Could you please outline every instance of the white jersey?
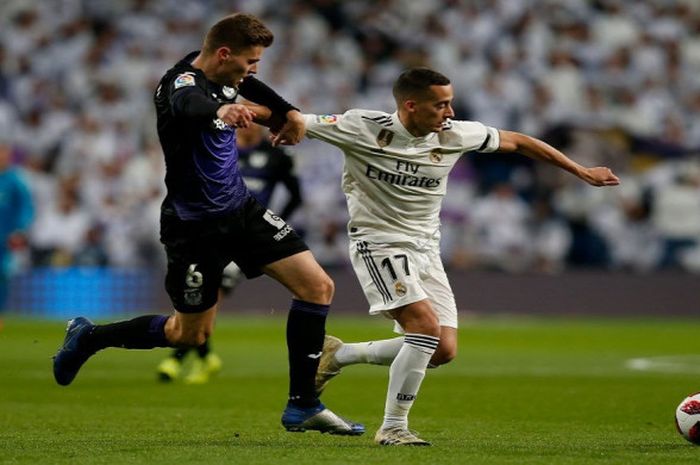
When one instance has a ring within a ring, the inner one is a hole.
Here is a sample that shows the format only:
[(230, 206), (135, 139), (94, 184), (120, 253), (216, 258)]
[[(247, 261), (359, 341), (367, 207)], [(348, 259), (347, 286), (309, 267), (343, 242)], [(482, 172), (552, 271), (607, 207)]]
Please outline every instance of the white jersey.
[(376, 242), (420, 244), (439, 237), (439, 215), (442, 199), (446, 192), (448, 174), (459, 158), (466, 151), (492, 152), (499, 148), (499, 132), (478, 122), (458, 121), (445, 121), (442, 131), (431, 133), (423, 137), (415, 137), (408, 132), (400, 121), (396, 112), (392, 114), (376, 111), (353, 109), (341, 115), (304, 115), (308, 135), (339, 147), (345, 154), (342, 188), (346, 196), (350, 218), (348, 227), (351, 238)]

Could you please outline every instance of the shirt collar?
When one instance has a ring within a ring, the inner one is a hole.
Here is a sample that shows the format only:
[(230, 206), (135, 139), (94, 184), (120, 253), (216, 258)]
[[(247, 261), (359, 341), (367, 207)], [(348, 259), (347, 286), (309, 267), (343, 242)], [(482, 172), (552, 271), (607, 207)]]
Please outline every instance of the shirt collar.
[(393, 126), (396, 130), (396, 133), (401, 136), (413, 140), (420, 141), (424, 141), (434, 136), (434, 132), (429, 133), (425, 136), (417, 137), (411, 134), (405, 127), (401, 121), (398, 115), (398, 110), (391, 115)]

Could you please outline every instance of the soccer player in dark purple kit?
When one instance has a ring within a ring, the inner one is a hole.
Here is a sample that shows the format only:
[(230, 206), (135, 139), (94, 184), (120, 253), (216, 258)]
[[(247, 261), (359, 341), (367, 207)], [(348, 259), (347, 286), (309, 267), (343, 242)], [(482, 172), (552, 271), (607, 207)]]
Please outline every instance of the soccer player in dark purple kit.
[[(304, 124), (300, 112), (253, 76), (264, 51), (272, 43), (273, 35), (256, 17), (245, 14), (235, 14), (218, 21), (207, 33), (202, 50), (188, 55), (165, 74), (155, 93), (158, 133), (165, 156), (167, 194), (161, 209), (161, 240), (165, 246), (168, 262), (165, 286), (175, 309), (172, 316), (150, 315), (110, 324), (96, 325), (81, 316), (69, 322), (64, 342), (54, 358), (54, 376), (59, 385), (69, 385), (87, 359), (99, 350), (109, 347), (136, 349), (201, 345), (212, 332), (217, 309), (218, 291), (224, 267), (233, 260), (250, 279), (265, 273), (287, 287), (294, 295), (287, 321), (290, 385), (288, 401), (281, 422), (288, 431), (317, 430), (334, 434), (357, 435), (364, 433), (364, 426), (340, 418), (322, 404), (315, 393), (314, 381), (323, 344), (326, 318), (334, 290), (333, 282), (320, 266), (297, 233), (279, 217), (259, 204), (248, 190), (239, 171), (235, 127), (247, 127), (254, 121), (273, 125), (273, 144), (297, 144), (304, 135)], [(261, 107), (253, 107), (234, 103), (238, 94)]]
[[(272, 146), (266, 137), (267, 129), (257, 124), (253, 124), (246, 128), (239, 128), (236, 132), (236, 143), (238, 151), (238, 167), (247, 187), (263, 207), (268, 208), (278, 183), (286, 189), (287, 199), (279, 215), (285, 221), (301, 206), (302, 198), (299, 180), (295, 173), (292, 155), (282, 146)], [(221, 370), (222, 360), (211, 348), (210, 339), (196, 348), (180, 347), (175, 349), (158, 364), (156, 371), (159, 381), (170, 382), (180, 377), (185, 357), (191, 352), (197, 353), (189, 373), (184, 378), (185, 384), (203, 384), (209, 381), (210, 377)], [(220, 299), (231, 294), (234, 290), (245, 278), (239, 267), (232, 262), (224, 268), (219, 294)]]

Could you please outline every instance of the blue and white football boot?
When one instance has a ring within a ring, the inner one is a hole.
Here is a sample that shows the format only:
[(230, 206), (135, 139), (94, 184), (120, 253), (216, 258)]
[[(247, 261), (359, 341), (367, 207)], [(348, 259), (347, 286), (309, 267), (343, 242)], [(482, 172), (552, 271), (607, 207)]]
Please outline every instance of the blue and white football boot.
[(82, 366), (95, 352), (85, 348), (85, 344), (80, 342), (84, 335), (89, 333), (95, 326), (91, 321), (83, 317), (78, 317), (69, 321), (66, 330), (65, 340), (53, 358), (53, 371), (56, 382), (60, 385), (65, 386), (69, 385), (74, 379)]
[(364, 425), (347, 420), (337, 415), (320, 403), (317, 407), (301, 408), (288, 404), (283, 413), (282, 418), (282, 423), (286, 430), (292, 432), (304, 432), (308, 430), (313, 430), (336, 435), (344, 435), (355, 436), (362, 435), (365, 431)]

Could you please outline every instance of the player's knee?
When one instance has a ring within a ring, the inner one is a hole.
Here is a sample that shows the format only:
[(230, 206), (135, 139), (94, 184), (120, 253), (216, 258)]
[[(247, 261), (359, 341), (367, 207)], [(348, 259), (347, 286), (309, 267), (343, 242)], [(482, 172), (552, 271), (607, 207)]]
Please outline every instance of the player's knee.
[(335, 285), (333, 280), (329, 276), (324, 274), (324, 276), (321, 281), (319, 285), (319, 291), (324, 300), (330, 303), (334, 295), (335, 289)]
[(433, 311), (423, 313), (420, 320), (423, 330), (423, 334), (427, 334), (439, 337), (440, 335), (441, 329), (438, 317)]
[(425, 312), (413, 318), (405, 328), (407, 332), (409, 332), (427, 335), (439, 338), (441, 329), (438, 318), (431, 312)]
[(300, 297), (304, 300), (311, 302), (327, 304), (331, 302), (334, 294), (335, 286), (333, 281), (329, 276), (324, 273), (312, 282), (305, 290), (305, 295)]
[(330, 302), (335, 294), (335, 282), (329, 277), (331, 276), (326, 275), (326, 278), (323, 285), (324, 289), (323, 290), (326, 296), (326, 299)]

